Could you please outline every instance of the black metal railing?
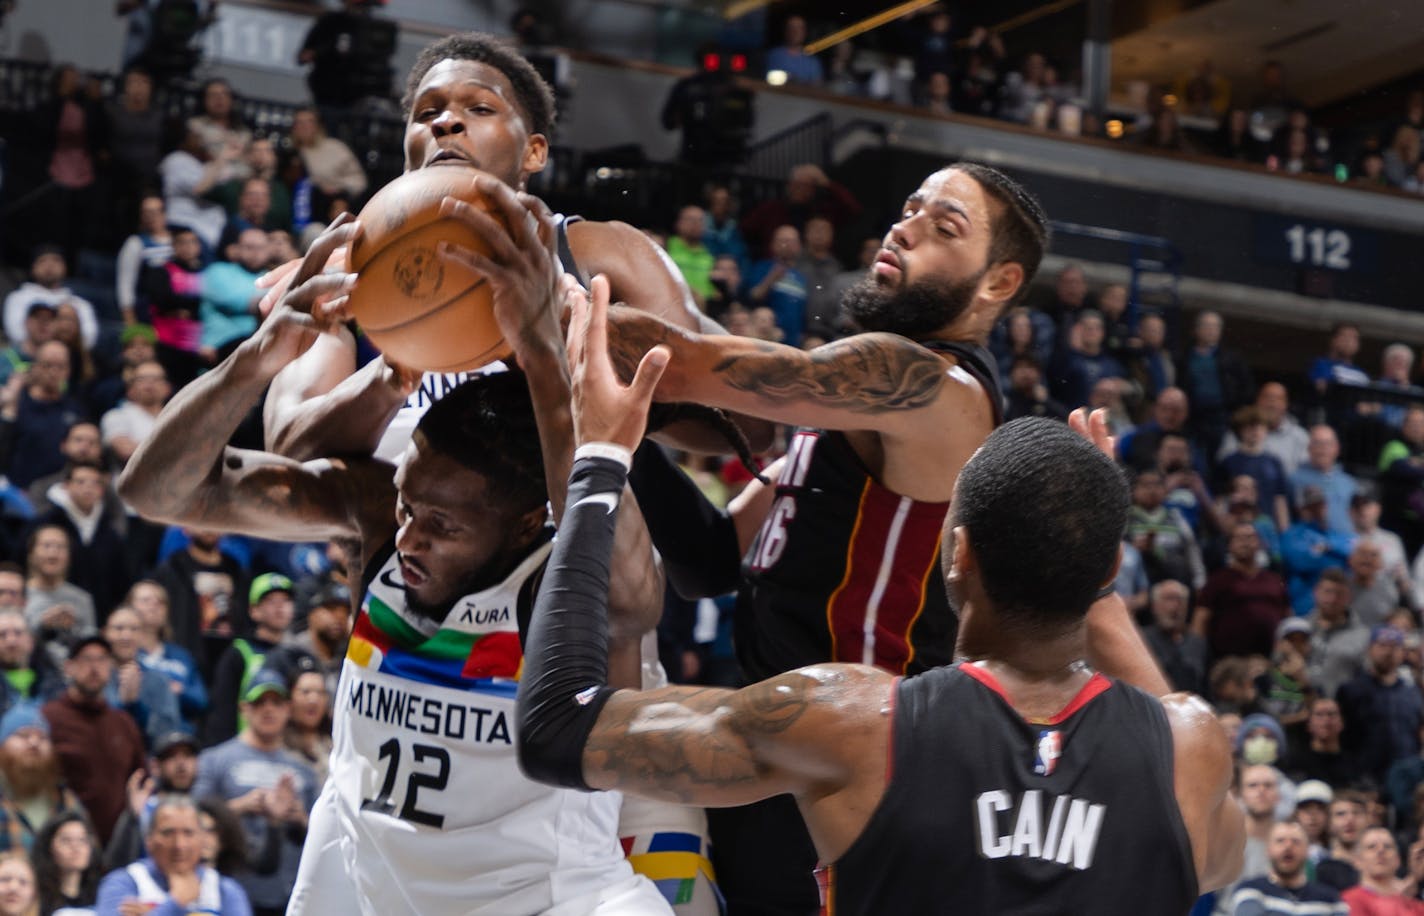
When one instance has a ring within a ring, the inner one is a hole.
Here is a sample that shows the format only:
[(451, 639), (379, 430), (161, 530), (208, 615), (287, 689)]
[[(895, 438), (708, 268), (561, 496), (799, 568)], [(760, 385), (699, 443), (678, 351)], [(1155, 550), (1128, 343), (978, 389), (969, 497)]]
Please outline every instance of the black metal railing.
[(1417, 386), (1401, 387), (1377, 382), (1369, 384), (1331, 383), (1326, 389), (1319, 401), (1307, 414), (1310, 422), (1327, 422), (1337, 430), (1341, 446), (1341, 462), (1356, 476), (1374, 477), (1379, 473), (1378, 462), (1381, 451), (1388, 442), (1399, 437), (1405, 413), (1410, 407), (1424, 407), (1424, 389)]
[(1169, 313), (1169, 322), (1173, 321), (1181, 303), (1178, 289), (1184, 256), (1173, 242), (1165, 238), (1109, 228), (1055, 220), (1050, 223), (1053, 233), (1058, 236), (1069, 235), (1105, 243), (1116, 250), (1110, 259), (1125, 264), (1130, 268), (1128, 322), (1135, 328), (1138, 314), (1145, 307)]
[(748, 147), (743, 173), (750, 175), (784, 181), (792, 167), (802, 164), (812, 164), (825, 168), (829, 167), (834, 129), (833, 120), (830, 114), (824, 112), (784, 129)]

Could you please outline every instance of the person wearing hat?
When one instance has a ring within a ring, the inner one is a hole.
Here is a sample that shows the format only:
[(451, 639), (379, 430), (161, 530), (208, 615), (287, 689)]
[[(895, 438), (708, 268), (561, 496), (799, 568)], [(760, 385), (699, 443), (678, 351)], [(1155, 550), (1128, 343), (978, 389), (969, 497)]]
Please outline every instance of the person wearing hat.
[(236, 737), (203, 751), (198, 757), (198, 775), (191, 794), (197, 798), (216, 796), (225, 799), (233, 812), (241, 816), (246, 834), (260, 845), (271, 830), (282, 831), (280, 866), (273, 874), (244, 874), (238, 878), (251, 900), (255, 915), (283, 913), (295, 879), (307, 818), (320, 787), (314, 771), (285, 746), (284, 737), (291, 710), (286, 676), (270, 667), (254, 671), (241, 696), (242, 729)]
[(45, 704), (42, 711), (51, 728), (52, 736), (61, 771), (88, 811), (101, 843), (107, 843), (127, 800), (126, 784), (131, 775), (144, 767), (146, 760), (142, 736), (130, 716), (106, 703), (105, 694), (114, 671), (113, 653), (106, 639), (96, 633), (73, 640), (63, 669), (68, 685), (65, 693)]
[(1332, 531), (1326, 522), (1327, 500), (1325, 492), (1312, 484), (1301, 489), (1299, 499), (1299, 520), (1282, 533), (1281, 550), (1293, 608), (1296, 614), (1304, 615), (1311, 609), (1312, 591), (1321, 572), (1329, 567), (1345, 567), (1354, 542), (1355, 534)]
[(11, 707), (0, 719), (0, 775), (3, 779), (0, 794), (0, 852), (19, 850), (29, 853), (33, 848), (36, 834), (45, 822), (55, 815), (71, 811), (87, 816), (82, 802), (61, 780), (56, 762), (49, 724), (35, 703), (23, 702)]
[(210, 709), (204, 732), (205, 742), (211, 746), (227, 740), (239, 731), (239, 705), (254, 674), (265, 666), (283, 668), (284, 660), (276, 657), (269, 662), (267, 656), (280, 650), (293, 616), (293, 583), (286, 576), (276, 573), (266, 573), (254, 577), (248, 591), (248, 612), (252, 628), (250, 634), (237, 636), (218, 659), (213, 676)]
[(1329, 807), (1334, 798), (1334, 793), (1329, 784), (1319, 779), (1310, 779), (1296, 784), (1295, 819), (1305, 830), (1309, 844), (1308, 860), (1314, 865), (1329, 855), (1328, 841)]
[(1420, 729), (1424, 724), (1424, 701), (1417, 686), (1399, 676), (1404, 654), (1404, 634), (1394, 627), (1378, 626), (1372, 630), (1364, 670), (1340, 688), (1337, 698), (1346, 725), (1341, 740), (1345, 751), (1356, 756), (1361, 773), (1374, 779), (1377, 785), (1383, 785), (1389, 768), (1396, 761), (1420, 755)]
[(109, 870), (121, 868), (145, 855), (143, 839), (149, 825), (153, 810), (160, 796), (170, 794), (190, 794), (197, 777), (197, 759), (201, 748), (196, 738), (188, 732), (177, 730), (162, 735), (154, 742), (148, 772), (136, 771), (127, 783), (127, 804), (104, 851), (104, 865)]
[(124, 368), (125, 398), (121, 404), (103, 414), (100, 424), (104, 443), (121, 464), (126, 462), (141, 441), (151, 433), (158, 415), (171, 392), (165, 369), (157, 360), (151, 359)]
[(10, 342), (0, 353), (0, 384), (7, 382), (13, 375), (26, 373), (35, 358), (36, 349), (39, 345), (52, 339), (54, 335), (54, 321), (57, 311), (54, 305), (44, 300), (34, 300), (27, 306), (24, 319), (25, 338)]
[(43, 245), (36, 249), (30, 272), (30, 280), (22, 284), (5, 298), (3, 308), (3, 329), (6, 338), (14, 343), (26, 340), (26, 317), (31, 305), (37, 301), (55, 308), (65, 301), (73, 305), (80, 321), (81, 339), (85, 348), (92, 350), (98, 340), (99, 328), (94, 308), (91, 303), (73, 293), (65, 284), (67, 277), (67, 266), (62, 252), (57, 246)]
[(328, 691), (334, 698), (351, 631), (352, 603), (350, 589), (342, 583), (330, 582), (320, 588), (313, 597), (307, 616), (307, 629), (290, 639), (288, 645), (313, 657), (325, 679)]
[[(1290, 617), (1280, 622), (1276, 628), (1270, 667), (1255, 679), (1261, 710), (1274, 717), (1283, 727), (1293, 731), (1305, 723), (1307, 716), (1307, 702), (1311, 689), (1308, 677), (1306, 660), (1309, 656), (1311, 628), (1308, 622), (1299, 617)], [(1286, 749), (1283, 745), (1279, 753), (1284, 756)]]

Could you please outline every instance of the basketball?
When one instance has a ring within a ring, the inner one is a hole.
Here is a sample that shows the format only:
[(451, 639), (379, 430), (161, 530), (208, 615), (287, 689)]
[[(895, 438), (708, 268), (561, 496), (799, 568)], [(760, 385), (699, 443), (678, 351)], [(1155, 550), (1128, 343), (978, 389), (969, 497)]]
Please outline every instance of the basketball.
[(438, 243), (447, 241), (487, 255), (490, 247), (463, 222), (440, 215), (439, 206), (445, 196), (457, 197), (483, 209), (502, 222), (501, 215), (484, 202), (475, 182), (483, 173), (465, 167), (445, 166), (419, 169), (399, 177), (378, 191), (360, 212), (361, 229), (350, 246), (349, 265), (360, 277), (350, 296), (350, 312), (373, 344), (396, 364), (428, 372), (470, 371), (510, 354), (494, 316), (486, 277), (438, 254)]

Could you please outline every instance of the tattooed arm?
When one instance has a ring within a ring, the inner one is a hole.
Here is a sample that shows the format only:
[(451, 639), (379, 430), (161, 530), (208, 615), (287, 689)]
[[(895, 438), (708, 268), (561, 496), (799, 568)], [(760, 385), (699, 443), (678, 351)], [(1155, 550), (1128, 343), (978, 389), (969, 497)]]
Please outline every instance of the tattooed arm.
[(621, 377), (628, 378), (641, 356), (655, 346), (666, 346), (673, 356), (655, 394), (659, 401), (689, 401), (739, 411), (781, 422), (835, 429), (891, 431), (924, 422), (917, 412), (936, 403), (942, 395), (959, 387), (946, 362), (935, 353), (903, 337), (885, 333), (863, 333), (808, 351), (748, 338), (694, 334), (628, 308), (611, 308), (609, 354)]
[(384, 514), (392, 519), (391, 467), (367, 461), (348, 464), (330, 461), (298, 462), (267, 453), (230, 448), (226, 443), (273, 377), (313, 340), (323, 326), (307, 312), (323, 296), (340, 295), (348, 286), (346, 275), (316, 275), (327, 249), (348, 235), (350, 223), (325, 233), (314, 246), (298, 282), (254, 336), (246, 341), (220, 366), (180, 391), (160, 414), (154, 430), (131, 458), (120, 480), (120, 494), (145, 517), (160, 521), (285, 540), (348, 539), (359, 536), (362, 519), (377, 516), (384, 500)]

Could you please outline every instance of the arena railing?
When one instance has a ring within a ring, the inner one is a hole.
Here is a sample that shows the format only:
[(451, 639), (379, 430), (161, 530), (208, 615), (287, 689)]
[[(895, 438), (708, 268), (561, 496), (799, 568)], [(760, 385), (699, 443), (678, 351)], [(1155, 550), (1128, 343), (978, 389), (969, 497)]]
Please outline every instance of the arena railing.
[(1369, 384), (1331, 383), (1306, 415), (1311, 423), (1326, 422), (1336, 429), (1341, 443), (1341, 461), (1350, 472), (1360, 477), (1373, 478), (1379, 474), (1378, 459), (1383, 448), (1390, 440), (1399, 438), (1399, 430), (1405, 411), (1411, 407), (1424, 407), (1424, 388), (1416, 386), (1401, 387), (1377, 382)]

